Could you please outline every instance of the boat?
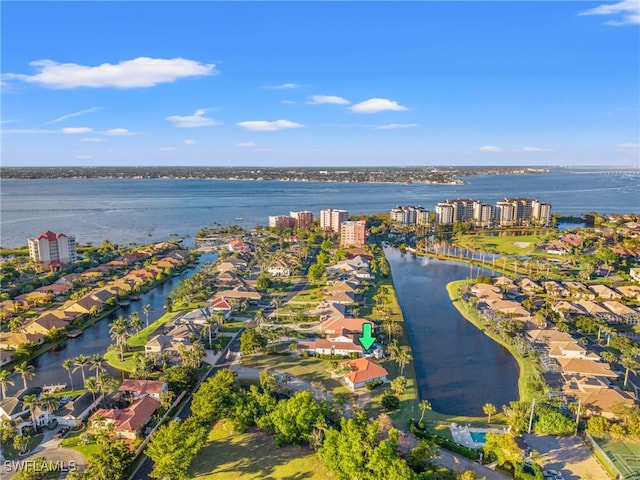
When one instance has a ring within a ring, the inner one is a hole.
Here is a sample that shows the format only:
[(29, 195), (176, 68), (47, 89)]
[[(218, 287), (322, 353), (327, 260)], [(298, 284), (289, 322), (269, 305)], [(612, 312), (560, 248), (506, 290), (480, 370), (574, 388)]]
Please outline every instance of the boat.
[(69, 338), (75, 338), (79, 336), (82, 332), (83, 331), (77, 330), (73, 330), (68, 332), (67, 331), (66, 336)]

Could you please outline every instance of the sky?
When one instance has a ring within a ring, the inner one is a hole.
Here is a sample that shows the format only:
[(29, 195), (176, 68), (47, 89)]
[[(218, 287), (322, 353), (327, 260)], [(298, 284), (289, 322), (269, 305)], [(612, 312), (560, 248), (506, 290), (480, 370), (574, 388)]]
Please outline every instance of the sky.
[(44, 2), (1, 1), (1, 162), (3, 166), (108, 166), (112, 165), (203, 166), (599, 165), (640, 165), (640, 0), (605, 1), (403, 1), (175, 2), (166, 1)]

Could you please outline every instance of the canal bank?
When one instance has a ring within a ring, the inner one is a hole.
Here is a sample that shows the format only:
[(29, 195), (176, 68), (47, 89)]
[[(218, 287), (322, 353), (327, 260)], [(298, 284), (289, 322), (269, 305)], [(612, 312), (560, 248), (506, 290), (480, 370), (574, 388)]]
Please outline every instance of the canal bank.
[(453, 281), (466, 279), (469, 274), (469, 267), (462, 263), (415, 256), (387, 248), (385, 254), (391, 268), (393, 282), (404, 320), (414, 359), (413, 365), (416, 375), (419, 397), (430, 402), (434, 411), (449, 416), (483, 417), (483, 404), (490, 403), (501, 406), (518, 399), (518, 387), (519, 367), (509, 351), (485, 335), (465, 318), (452, 303), (445, 286)]

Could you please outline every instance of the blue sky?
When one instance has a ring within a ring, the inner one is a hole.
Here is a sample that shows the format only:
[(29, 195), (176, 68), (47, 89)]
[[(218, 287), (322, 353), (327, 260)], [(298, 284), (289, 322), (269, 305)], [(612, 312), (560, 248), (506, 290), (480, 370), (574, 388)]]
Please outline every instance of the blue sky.
[(1, 1), (2, 107), (2, 164), (6, 166), (104, 165), (319, 166), (393, 165), (640, 165), (640, 0), (613, 2), (498, 1), (394, 2), (17, 2)]

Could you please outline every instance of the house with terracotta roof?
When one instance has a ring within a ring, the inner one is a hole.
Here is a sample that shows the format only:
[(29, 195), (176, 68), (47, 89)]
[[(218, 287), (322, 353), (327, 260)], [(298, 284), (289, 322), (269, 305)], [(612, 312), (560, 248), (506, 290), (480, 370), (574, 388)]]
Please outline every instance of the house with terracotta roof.
[(378, 363), (366, 357), (352, 360), (340, 364), (349, 371), (344, 376), (344, 381), (351, 389), (355, 389), (363, 387), (368, 383), (378, 380), (387, 381), (388, 372)]
[(222, 312), (227, 320), (231, 316), (233, 309), (230, 304), (228, 300), (224, 297), (218, 297), (210, 300), (209, 305), (209, 310), (213, 312)]
[(241, 240), (237, 239), (232, 241), (228, 243), (228, 248), (230, 252), (235, 252), (246, 253), (251, 252), (251, 248), (250, 245), (245, 242)]
[(168, 390), (168, 386), (167, 382), (155, 380), (147, 380), (125, 379), (118, 389), (118, 391), (133, 399), (138, 399), (148, 395), (159, 401), (162, 393)]
[(73, 289), (73, 285), (54, 283), (36, 288), (35, 291), (41, 293), (50, 294), (56, 296), (64, 295), (65, 294)]
[(47, 230), (33, 239), (28, 239), (29, 254), (32, 260), (37, 263), (42, 264), (44, 268), (58, 267), (64, 264), (75, 262), (77, 258), (76, 244), (75, 237), (61, 233), (55, 233)]
[(92, 425), (99, 427), (105, 427), (112, 423), (114, 432), (118, 438), (134, 439), (142, 433), (142, 429), (151, 419), (160, 406), (160, 402), (151, 396), (148, 395), (133, 401), (129, 406), (123, 409), (99, 409), (90, 419)]
[(320, 322), (320, 329), (328, 335), (336, 335), (344, 333), (342, 332), (353, 333), (361, 333), (365, 323), (372, 323), (372, 330), (374, 333), (378, 325), (374, 322), (365, 318), (354, 318), (340, 317), (338, 318), (329, 318)]

